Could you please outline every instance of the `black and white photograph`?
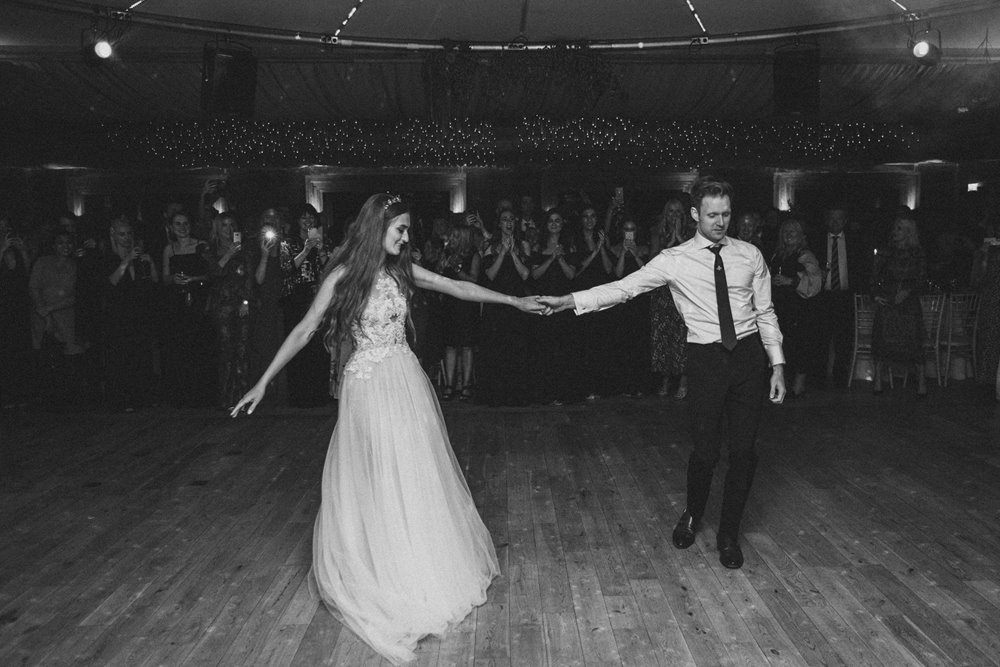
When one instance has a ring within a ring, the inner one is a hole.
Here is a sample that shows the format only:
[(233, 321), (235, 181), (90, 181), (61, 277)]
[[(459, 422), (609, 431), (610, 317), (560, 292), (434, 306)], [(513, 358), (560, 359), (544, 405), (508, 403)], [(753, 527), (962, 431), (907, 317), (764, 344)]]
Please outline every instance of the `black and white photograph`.
[(1000, 667), (1000, 0), (513, 0), (289, 0), (283, 3), (168, 0), (0, 0), (0, 664), (28, 667), (612, 667)]

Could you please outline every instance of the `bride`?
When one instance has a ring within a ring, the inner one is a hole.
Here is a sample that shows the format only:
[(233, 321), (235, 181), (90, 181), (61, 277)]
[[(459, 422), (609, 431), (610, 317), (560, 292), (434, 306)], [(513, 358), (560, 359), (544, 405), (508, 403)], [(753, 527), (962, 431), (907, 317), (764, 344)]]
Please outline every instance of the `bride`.
[(333, 350), (348, 335), (355, 348), (344, 369), (338, 420), (333, 432), (323, 472), (321, 505), (314, 525), (312, 577), (325, 604), (335, 617), (395, 665), (413, 660), (416, 643), (427, 634), (440, 634), (486, 600), (486, 591), (500, 570), (490, 534), (479, 516), (450, 445), (442, 414), (432, 386), (406, 341), (409, 300), (416, 287), (438, 291), (463, 300), (512, 305), (526, 312), (544, 313), (545, 307), (532, 298), (514, 298), (468, 282), (453, 281), (412, 264), (407, 248), (411, 216), (398, 196), (377, 193), (368, 199), (328, 263), (324, 280), (307, 314), (290, 333), (258, 382), (234, 407), (231, 414), (252, 413), (263, 398), (269, 382), (324, 324), (327, 346)]

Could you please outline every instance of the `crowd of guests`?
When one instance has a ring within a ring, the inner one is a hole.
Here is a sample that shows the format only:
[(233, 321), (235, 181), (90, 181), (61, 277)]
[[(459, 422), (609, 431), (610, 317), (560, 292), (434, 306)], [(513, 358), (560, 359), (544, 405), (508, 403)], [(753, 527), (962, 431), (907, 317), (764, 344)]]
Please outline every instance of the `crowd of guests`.
[[(80, 234), (76, 219), (69, 214), (28, 241), (7, 215), (0, 216), (4, 241), (0, 255), (0, 307), (3, 311), (2, 398), (5, 408), (56, 398), (57, 388), (72, 385), (75, 391), (91, 398), (98, 396), (111, 409), (129, 410), (163, 403), (180, 407), (231, 406), (253, 384), (286, 335), (310, 305), (332, 246), (313, 208), (304, 204), (290, 214), (271, 207), (247, 222), (228, 211), (204, 221), (205, 233), (197, 237), (192, 229), (200, 223), (178, 206), (170, 205), (164, 213), (161, 244), (154, 250), (136, 232), (136, 221), (120, 213)], [(330, 360), (318, 336), (273, 387), (278, 403), (301, 407), (319, 406), (330, 400), (329, 384)]]
[[(137, 235), (136, 221), (124, 213), (85, 228), (70, 214), (32, 234), (0, 214), (0, 309), (2, 313), (2, 400), (5, 407), (41, 400), (63, 373), (73, 372), (87, 380), (109, 408), (128, 410), (156, 404), (230, 407), (253, 384), (286, 335), (307, 311), (334, 245), (314, 208), (306, 204), (290, 209), (269, 208), (250, 218), (229, 211), (195, 219), (174, 203), (163, 212), (162, 229)], [(924, 331), (919, 296), (927, 290), (977, 287), (983, 294), (977, 377), (1000, 390), (1000, 230), (985, 222), (968, 235), (950, 234), (929, 253), (921, 244), (917, 214), (902, 208), (880, 227), (856, 223), (845, 206), (831, 206), (817, 219), (774, 211), (739, 211), (729, 230), (732, 237), (757, 246), (770, 267), (774, 304), (785, 339), (790, 397), (803, 395), (808, 381), (847, 377), (853, 339), (853, 294), (871, 291), (876, 302), (874, 392), (880, 392), (888, 365), (915, 366), (918, 395), (926, 394), (923, 366)], [(686, 327), (666, 286), (613, 310), (576, 317), (568, 312), (537, 319), (503, 307), (462, 302), (436, 294), (416, 294), (411, 310), (411, 343), (445, 400), (474, 400), (491, 405), (561, 404), (606, 396), (655, 394), (686, 397)], [(620, 189), (600, 208), (579, 192), (546, 211), (537, 210), (533, 196), (501, 200), (488, 216), (414, 211), (413, 260), (451, 279), (478, 282), (508, 295), (565, 294), (622, 277), (641, 268), (654, 254), (690, 239), (696, 231), (683, 193), (669, 199), (651, 216), (633, 215)], [(272, 403), (312, 408), (331, 400), (337, 369), (318, 334), (268, 391)]]

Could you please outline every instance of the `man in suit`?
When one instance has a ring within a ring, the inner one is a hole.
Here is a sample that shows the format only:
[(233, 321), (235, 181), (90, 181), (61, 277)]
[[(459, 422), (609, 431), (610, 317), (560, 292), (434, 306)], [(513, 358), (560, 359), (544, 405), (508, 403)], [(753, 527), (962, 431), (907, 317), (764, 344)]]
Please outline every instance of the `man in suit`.
[(845, 378), (851, 371), (848, 367), (852, 352), (854, 324), (853, 299), (855, 293), (867, 291), (872, 261), (871, 245), (865, 241), (859, 231), (851, 228), (847, 209), (840, 205), (833, 205), (825, 210), (823, 215), (824, 231), (811, 240), (810, 246), (824, 270), (823, 290), (819, 296), (819, 305), (823, 314), (822, 337), (818, 348), (817, 373), (825, 371), (826, 377)]

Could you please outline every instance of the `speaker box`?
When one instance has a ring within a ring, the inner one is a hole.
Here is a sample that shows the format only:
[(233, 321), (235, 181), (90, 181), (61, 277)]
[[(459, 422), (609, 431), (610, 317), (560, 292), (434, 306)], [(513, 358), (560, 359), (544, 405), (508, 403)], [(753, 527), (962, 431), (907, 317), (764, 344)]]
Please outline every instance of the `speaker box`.
[(815, 114), (819, 109), (820, 94), (819, 75), (819, 50), (815, 48), (796, 48), (798, 49), (777, 50), (774, 55), (773, 68), (773, 101), (777, 114)]
[(257, 60), (250, 51), (206, 45), (203, 54), (201, 106), (203, 112), (215, 115), (228, 115), (248, 118), (253, 116), (254, 111), (257, 76)]

